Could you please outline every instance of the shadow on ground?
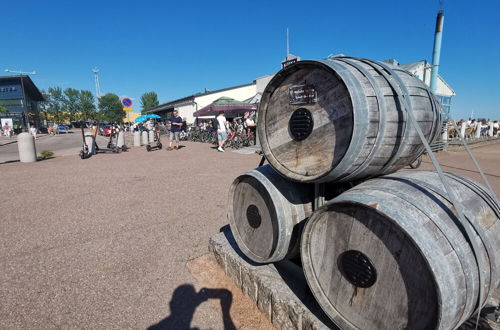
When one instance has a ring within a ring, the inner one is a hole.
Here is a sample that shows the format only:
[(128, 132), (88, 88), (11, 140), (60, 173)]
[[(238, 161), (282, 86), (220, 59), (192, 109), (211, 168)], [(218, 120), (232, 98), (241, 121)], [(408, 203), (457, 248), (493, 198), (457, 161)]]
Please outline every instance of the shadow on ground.
[[(308, 310), (312, 313), (327, 327), (331, 329), (338, 329), (323, 311), (315, 299), (307, 283), (305, 276), (301, 267), (300, 259), (293, 260), (283, 260), (272, 264), (284, 282), (304, 305)], [(222, 232), (231, 246), (240, 257), (248, 263), (254, 266), (258, 266), (260, 265), (247, 258), (239, 248), (235, 240), (229, 225), (226, 225), (220, 228), (220, 232)]]
[(220, 300), (223, 322), (225, 330), (235, 330), (236, 328), (231, 318), (229, 313), (232, 303), (232, 293), (225, 289), (212, 289), (202, 288), (198, 293), (191, 284), (185, 284), (176, 288), (169, 303), (170, 309), (170, 315), (156, 324), (149, 327), (148, 330), (162, 330), (177, 329), (181, 330), (188, 329), (193, 330), (198, 328), (191, 328), (191, 322), (197, 307), (209, 299), (216, 299)]

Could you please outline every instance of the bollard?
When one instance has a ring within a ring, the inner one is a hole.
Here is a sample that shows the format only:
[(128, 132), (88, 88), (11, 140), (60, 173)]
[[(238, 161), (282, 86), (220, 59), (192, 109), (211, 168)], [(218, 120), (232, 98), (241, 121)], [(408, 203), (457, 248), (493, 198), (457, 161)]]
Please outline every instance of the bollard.
[(481, 131), (482, 125), (480, 121), (476, 122), (475, 138), (478, 139), (481, 137)]
[(488, 134), (489, 137), (493, 137), (494, 128), (493, 127), (493, 122), (491, 121), (488, 122), (489, 127)]
[(141, 144), (143, 145), (147, 145), (148, 143), (148, 133), (147, 131), (143, 131), (142, 134)]
[(88, 155), (94, 155), (96, 154), (95, 143), (94, 137), (92, 133), (86, 133), (85, 136), (85, 141), (87, 145), (88, 149)]
[(135, 132), (134, 133), (134, 146), (136, 147), (140, 147), (141, 145), (141, 133), (137, 131)]
[(463, 122), (460, 130), (460, 136), (463, 138), (465, 138), (466, 122)]
[(154, 140), (154, 132), (155, 131), (151, 130), (149, 132), (149, 141), (151, 144)]
[(118, 134), (117, 141), (117, 146), (118, 148), (122, 148), (122, 147), (125, 143), (125, 138), (123, 130), (122, 132), (121, 130)]
[(448, 125), (446, 125), (445, 129), (443, 131), (442, 136), (442, 140), (443, 142), (447, 142), (448, 140)]
[(19, 158), (21, 162), (37, 162), (37, 157), (36, 148), (34, 138), (31, 134), (27, 133), (20, 133), (17, 138), (18, 149), (19, 153)]

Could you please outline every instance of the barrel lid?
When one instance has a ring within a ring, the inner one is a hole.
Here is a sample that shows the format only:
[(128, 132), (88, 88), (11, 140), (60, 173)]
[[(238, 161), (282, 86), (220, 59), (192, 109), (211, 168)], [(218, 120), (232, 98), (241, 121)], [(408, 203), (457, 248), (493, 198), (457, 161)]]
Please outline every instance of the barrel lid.
[(323, 62), (315, 61), (301, 61), (280, 71), (271, 81), (265, 89), (259, 110), (259, 131), (263, 151), (269, 161), (278, 172), (297, 181), (312, 181), (326, 175), (340, 162), (347, 151), (353, 132), (353, 107), (349, 90), (341, 77), (334, 69)]
[(239, 246), (248, 257), (257, 262), (267, 262), (272, 259), (277, 249), (278, 241), (278, 218), (273, 200), (264, 184), (253, 176), (248, 175), (244, 175), (238, 178), (238, 183), (233, 186), (234, 191), (232, 195), (230, 216), (233, 223), (231, 227), (238, 242)]

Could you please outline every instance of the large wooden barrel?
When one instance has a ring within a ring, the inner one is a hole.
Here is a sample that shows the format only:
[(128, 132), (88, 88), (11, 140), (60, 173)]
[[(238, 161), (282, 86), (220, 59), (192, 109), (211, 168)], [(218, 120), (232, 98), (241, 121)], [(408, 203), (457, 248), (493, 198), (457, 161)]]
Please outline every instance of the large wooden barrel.
[(241, 251), (250, 259), (258, 263), (268, 263), (298, 256), (299, 246), (301, 222), (312, 214), (313, 186), (306, 184), (295, 183), (285, 180), (268, 165), (249, 171), (235, 179), (230, 189), (228, 201), (228, 216), (232, 232)]
[(263, 153), (271, 165), (281, 174), (295, 181), (306, 182), (349, 181), (391, 173), (412, 163), (424, 150), (423, 144), (408, 119), (407, 111), (412, 111), (428, 141), (434, 141), (440, 134), (440, 104), (424, 83), (406, 71), (381, 62), (343, 57), (315, 61), (300, 61), (279, 71), (265, 88), (259, 108), (258, 132)]
[[(467, 238), (436, 172), (402, 172), (367, 181), (340, 195), (315, 212), (304, 227), (301, 244), (301, 256), (305, 274), (309, 285), (318, 302), (333, 321), (342, 329), (455, 329), (472, 315), (478, 306), (494, 295), (500, 279), (500, 209), (494, 198), (483, 188), (470, 180), (446, 173), (447, 180), (466, 210), (466, 216), (475, 236)], [(483, 296), (479, 298), (479, 269), (484, 280)], [(479, 249), (477, 262), (473, 252), (472, 239), (478, 243)]]

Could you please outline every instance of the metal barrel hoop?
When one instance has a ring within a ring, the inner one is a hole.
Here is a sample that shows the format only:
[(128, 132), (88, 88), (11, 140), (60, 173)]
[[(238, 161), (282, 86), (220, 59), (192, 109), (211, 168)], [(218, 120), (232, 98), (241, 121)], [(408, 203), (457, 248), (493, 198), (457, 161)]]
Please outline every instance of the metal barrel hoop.
[(365, 76), (373, 88), (376, 95), (379, 112), (379, 118), (378, 133), (375, 141), (369, 154), (364, 162), (354, 171), (344, 179), (348, 179), (353, 176), (366, 169), (370, 164), (374, 157), (376, 153), (380, 148), (384, 136), (386, 131), (386, 123), (385, 119), (386, 115), (386, 106), (385, 99), (380, 90), (379, 85), (372, 75), (362, 66), (355, 62), (350, 60), (355, 60), (354, 58), (346, 57), (336, 57), (335, 59), (343, 62), (352, 66), (358, 70), (361, 74)]
[[(421, 129), (413, 114), (411, 106), (407, 112), (410, 121), (414, 127), (431, 159), (433, 164), (437, 171), (440, 179), (445, 188), (450, 200), (455, 208), (459, 219), (466, 232), (469, 237), (473, 237), (469, 226), (467, 226), (468, 220), (466, 219), (462, 204), (458, 202), (454, 192), (448, 184), (443, 171)], [(389, 66), (381, 64), (384, 69), (393, 76), (404, 94), (408, 92), (402, 80)], [(479, 280), (480, 284), (479, 293), (477, 304), (476, 312), (480, 311), (482, 307), (480, 300), (484, 293), (484, 278), (479, 271)], [(479, 269), (480, 269), (479, 258), (479, 248), (475, 240), (470, 239), (469, 242), (471, 246)], [(479, 321), (479, 312), (477, 321)]]

